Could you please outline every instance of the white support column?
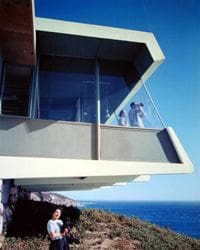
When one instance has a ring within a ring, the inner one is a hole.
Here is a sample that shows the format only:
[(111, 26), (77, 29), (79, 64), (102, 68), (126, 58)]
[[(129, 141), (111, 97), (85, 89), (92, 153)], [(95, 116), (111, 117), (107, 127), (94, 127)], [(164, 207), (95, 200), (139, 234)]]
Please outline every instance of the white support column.
[(99, 160), (100, 160), (100, 92), (99, 75), (99, 64), (98, 59), (96, 59), (95, 64), (95, 75), (96, 91), (96, 159)]

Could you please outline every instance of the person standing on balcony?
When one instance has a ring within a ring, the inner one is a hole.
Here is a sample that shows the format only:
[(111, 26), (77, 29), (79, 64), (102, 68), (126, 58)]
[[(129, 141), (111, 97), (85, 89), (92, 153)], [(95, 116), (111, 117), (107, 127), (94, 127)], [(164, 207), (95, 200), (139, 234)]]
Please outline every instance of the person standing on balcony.
[(145, 113), (143, 107), (144, 105), (142, 103), (132, 102), (130, 105), (131, 109), (129, 111), (129, 115), (128, 113), (130, 125), (132, 127), (138, 127), (142, 128), (144, 127), (142, 119), (145, 117)]
[(121, 110), (119, 114), (118, 125), (121, 126), (127, 126), (128, 124), (127, 123), (126, 114), (124, 110)]

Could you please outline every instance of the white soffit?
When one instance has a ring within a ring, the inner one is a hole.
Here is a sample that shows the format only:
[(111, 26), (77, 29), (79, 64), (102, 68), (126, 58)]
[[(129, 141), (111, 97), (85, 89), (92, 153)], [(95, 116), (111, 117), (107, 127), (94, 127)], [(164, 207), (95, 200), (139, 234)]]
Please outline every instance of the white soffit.
[(147, 179), (146, 176), (102, 176), (104, 177), (99, 176), (97, 177), (92, 177), (60, 178), (41, 178), (43, 179), (37, 178), (19, 179), (15, 179), (15, 184), (24, 187), (25, 189), (32, 190), (38, 190), (42, 191), (51, 190), (66, 190), (64, 191), (71, 190), (84, 190), (92, 188), (96, 188), (108, 186), (125, 186), (128, 182), (135, 181), (149, 181), (150, 177), (149, 175)]

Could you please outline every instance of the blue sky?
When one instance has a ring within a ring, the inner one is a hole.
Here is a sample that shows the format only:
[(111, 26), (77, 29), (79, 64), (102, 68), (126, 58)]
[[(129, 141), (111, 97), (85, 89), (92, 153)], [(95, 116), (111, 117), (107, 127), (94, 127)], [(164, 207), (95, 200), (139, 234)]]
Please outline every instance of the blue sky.
[(194, 171), (192, 174), (180, 175), (165, 175), (153, 176), (149, 182), (130, 183), (122, 187), (115, 187), (108, 189), (101, 189), (97, 190), (65, 193), (68, 197), (81, 200), (200, 200), (200, 103), (200, 0), (167, 0), (163, 1), (157, 0), (35, 0), (35, 6), (36, 16), (46, 17), (71, 21), (117, 27), (153, 32), (157, 39), (159, 44), (165, 55), (166, 59), (165, 61), (147, 82), (147, 86), (166, 124), (173, 127), (194, 165)]

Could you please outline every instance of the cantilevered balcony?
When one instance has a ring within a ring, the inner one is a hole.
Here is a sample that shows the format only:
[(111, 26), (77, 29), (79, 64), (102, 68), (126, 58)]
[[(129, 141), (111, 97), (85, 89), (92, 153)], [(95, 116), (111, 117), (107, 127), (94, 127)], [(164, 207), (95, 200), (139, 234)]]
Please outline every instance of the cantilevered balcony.
[[(1, 159), (8, 157), (9, 159), (26, 158), (31, 161), (37, 158), (50, 159), (54, 159), (55, 163), (54, 167), (57, 168), (59, 160), (66, 160), (66, 172), (73, 172), (74, 164), (80, 163), (81, 172), (84, 177), (88, 172), (84, 165), (88, 161), (96, 162), (96, 152), (97, 146), (96, 129), (96, 125), (84, 123), (75, 123), (47, 120), (41, 120), (37, 119), (33, 120), (21, 118), (0, 117), (0, 139), (2, 143), (0, 145), (0, 153)], [(126, 165), (132, 166), (130, 170), (134, 175), (145, 174), (149, 174), (157, 170), (157, 174), (162, 173), (186, 172), (190, 170), (190, 163), (172, 129), (168, 128), (163, 130), (155, 129), (128, 128), (122, 127), (100, 125), (100, 162), (107, 162), (108, 166), (106, 170), (109, 174), (109, 165), (117, 162), (122, 167), (124, 172), (126, 172)], [(13, 161), (13, 171), (7, 171), (8, 169), (3, 170), (5, 177), (9, 175), (21, 175), (25, 177), (28, 173), (15, 172), (15, 161)], [(48, 164), (39, 166), (44, 169), (48, 169)], [(69, 166), (67, 160), (71, 160)], [(96, 172), (95, 175), (101, 174)], [(141, 169), (137, 168), (141, 165)], [(21, 170), (19, 165), (18, 170)]]
[[(1, 81), (0, 96), (0, 153), (1, 179), (14, 179), (15, 183), (31, 190), (70, 190), (87, 189), (135, 180), (147, 180), (149, 175), (159, 174), (187, 173), (192, 171), (192, 164), (175, 134), (172, 128), (167, 128), (161, 119), (144, 83), (164, 60), (164, 56), (153, 34), (144, 32), (92, 25), (40, 18), (36, 18), (28, 24), (32, 26), (31, 42), (31, 49), (27, 47), (29, 56), (23, 57), (20, 53), (22, 42), (16, 52), (15, 61), (7, 52), (8, 27), (3, 28), (3, 35), (4, 41), (0, 49), (0, 77)], [(144, 113), (141, 117), (142, 124), (132, 124), (129, 115), (133, 102), (137, 102)], [(123, 118), (127, 120), (124, 124), (119, 122), (121, 111), (124, 113)], [(20, 21), (19, 26), (24, 24)]]

